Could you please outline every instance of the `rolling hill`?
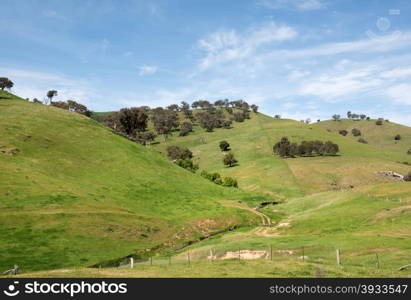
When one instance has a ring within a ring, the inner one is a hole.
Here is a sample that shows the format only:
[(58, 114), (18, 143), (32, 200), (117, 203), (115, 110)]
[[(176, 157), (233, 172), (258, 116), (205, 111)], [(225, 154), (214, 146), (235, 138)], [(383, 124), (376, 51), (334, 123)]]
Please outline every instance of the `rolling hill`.
[(115, 134), (111, 130), (84, 116), (68, 111), (25, 101), (9, 93), (0, 91), (0, 270), (5, 270), (17, 263), (24, 271), (74, 266), (87, 266), (122, 257), (163, 244), (171, 248), (202, 236), (237, 225), (252, 223), (255, 217), (240, 210), (220, 205), (220, 200), (250, 198), (249, 194), (233, 188), (220, 187), (173, 164), (155, 152)]
[[(397, 159), (401, 161), (410, 161), (410, 155), (407, 155), (407, 151), (411, 148), (411, 128), (394, 122), (384, 121), (382, 125), (376, 125), (376, 120), (361, 120), (357, 121), (346, 119), (341, 119), (338, 121), (326, 120), (312, 125), (315, 127), (319, 127), (337, 134), (341, 130), (346, 130), (349, 132), (346, 137), (356, 141), (360, 137), (364, 138), (369, 144), (378, 148), (389, 151), (396, 154)], [(361, 130), (361, 136), (355, 138), (350, 131), (354, 128)], [(394, 137), (399, 134), (401, 136), (401, 140), (395, 140)]]
[[(234, 123), (234, 128), (228, 129), (216, 129), (213, 133), (206, 132), (197, 126), (194, 127), (194, 132), (185, 137), (179, 137), (175, 135), (165, 143), (156, 144), (157, 149), (164, 154), (167, 145), (176, 145), (188, 147), (194, 154), (196, 160), (202, 169), (219, 173), (237, 178), (242, 189), (259, 192), (276, 198), (285, 199), (323, 191), (345, 189), (361, 185), (384, 183), (393, 180), (375, 173), (379, 171), (390, 170), (400, 173), (405, 174), (410, 170), (410, 166), (403, 164), (404, 160), (411, 163), (411, 158), (397, 149), (382, 149), (370, 144), (363, 144), (351, 139), (318, 127), (317, 124), (306, 124), (292, 120), (278, 120), (260, 113), (251, 113), (251, 119), (241, 123)], [(283, 159), (273, 154), (272, 147), (282, 136), (287, 136), (293, 142), (300, 142), (304, 140), (312, 140), (331, 141), (338, 144), (340, 151), (337, 156), (302, 157)], [(223, 139), (230, 143), (232, 151), (239, 161), (239, 166), (232, 168), (226, 168), (221, 162), (223, 155), (218, 146)], [(404, 133), (403, 148), (411, 147), (411, 140)], [(403, 126), (406, 130), (411, 131), (409, 127)], [(374, 140), (379, 140), (377, 135)], [(382, 135), (381, 140), (386, 138)]]
[[(338, 135), (339, 125), (349, 130), (349, 123), (329, 121), (309, 125), (288, 119), (278, 120), (260, 113), (251, 113), (251, 118), (228, 129), (217, 129), (208, 133), (196, 124), (189, 136), (181, 137), (176, 132), (165, 141), (160, 137), (151, 147), (144, 147), (115, 134), (108, 128), (90, 119), (71, 112), (25, 101), (6, 92), (0, 92), (0, 164), (2, 169), (0, 191), (0, 268), (6, 269), (15, 263), (20, 264), (25, 271), (47, 270), (31, 273), (27, 276), (173, 276), (247, 277), (304, 276), (374, 276), (406, 276), (410, 273), (393, 271), (407, 263), (411, 254), (410, 237), (411, 185), (376, 173), (387, 170), (404, 174), (410, 171), (410, 158), (402, 150), (410, 148), (409, 127), (391, 123), (375, 128), (363, 121), (355, 122), (369, 143), (361, 144), (354, 137)], [(168, 145), (188, 146), (201, 169), (237, 178), (240, 189), (224, 188), (172, 164), (165, 156)], [(300, 157), (283, 159), (273, 154), (272, 147), (284, 135), (294, 142), (309, 140), (331, 141), (339, 145), (340, 152), (334, 156)], [(84, 267), (115, 260), (132, 254), (139, 258), (157, 254), (166, 265), (143, 266), (133, 271), (120, 268), (88, 269)], [(222, 164), (223, 153), (218, 147), (221, 140), (227, 140), (240, 164), (230, 169)], [(239, 251), (264, 252), (264, 259), (238, 262), (235, 256)], [(335, 266), (335, 249), (342, 249), (343, 266)], [(390, 145), (393, 131), (402, 136), (400, 144)], [(213, 265), (206, 262), (211, 250), (218, 258)], [(173, 266), (169, 267), (165, 255), (172, 255)], [(189, 270), (186, 263), (188, 255), (194, 260)], [(255, 209), (262, 201), (275, 203)], [(219, 259), (234, 252), (233, 260)], [(268, 260), (268, 253), (272, 250), (275, 256)], [(200, 238), (222, 231), (207, 239)], [(229, 233), (223, 230), (240, 228)], [(376, 269), (376, 255), (380, 260)], [(59, 268), (63, 271), (48, 271)]]

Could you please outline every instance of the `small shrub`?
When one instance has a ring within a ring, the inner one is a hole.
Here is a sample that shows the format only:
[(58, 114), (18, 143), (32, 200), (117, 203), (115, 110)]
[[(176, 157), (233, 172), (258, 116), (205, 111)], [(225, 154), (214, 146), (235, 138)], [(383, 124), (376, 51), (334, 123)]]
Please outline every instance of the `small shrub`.
[(219, 145), (219, 146), (222, 152), (223, 151), (229, 151), (230, 149), (230, 144), (226, 141), (221, 141)]
[(407, 172), (409, 173), (405, 175), (403, 179), (405, 180), (403, 181), (411, 181), (411, 171), (409, 172)]
[(351, 132), (352, 132), (353, 136), (360, 136), (361, 135), (361, 131), (359, 129), (355, 128), (353, 128)]
[(193, 156), (192, 152), (187, 148), (180, 147), (173, 145), (167, 147), (167, 154), (170, 159), (176, 160), (180, 159), (184, 159), (189, 158), (190, 160)]
[(233, 113), (234, 121), (239, 122), (243, 122), (245, 119), (245, 117), (243, 113), (239, 112), (235, 112)]
[(223, 161), (224, 165), (229, 166), (227, 167), (232, 167), (236, 165), (238, 162), (235, 158), (233, 153), (229, 153), (224, 156)]
[(375, 123), (377, 125), (383, 125), (383, 120), (382, 119), (378, 119)]
[(349, 133), (348, 132), (347, 130), (339, 130), (339, 134), (345, 136)]
[(401, 136), (398, 134), (393, 138), (396, 140), (401, 140)]
[(232, 122), (231, 120), (224, 120), (223, 123), (223, 127), (227, 129), (231, 128)]
[(187, 136), (192, 130), (192, 123), (188, 122), (183, 122), (180, 126), (180, 131), (179, 135), (182, 136)]
[(224, 177), (223, 179), (219, 173), (208, 173), (207, 171), (203, 170), (200, 175), (204, 178), (207, 179), (216, 184), (221, 185), (228, 187), (233, 187), (237, 188), (238, 186), (237, 180), (231, 177)]
[(368, 144), (368, 143), (365, 139), (361, 138), (360, 139), (359, 137), (358, 142), (366, 144)]
[(223, 180), (223, 186), (232, 187), (238, 188), (238, 184), (237, 180), (231, 177), (224, 177)]
[(195, 173), (199, 168), (198, 164), (194, 164), (192, 160), (188, 158), (184, 159), (177, 159), (175, 163), (179, 166), (190, 171), (191, 172)]
[(408, 155), (411, 155), (411, 150), (410, 148), (407, 152)]

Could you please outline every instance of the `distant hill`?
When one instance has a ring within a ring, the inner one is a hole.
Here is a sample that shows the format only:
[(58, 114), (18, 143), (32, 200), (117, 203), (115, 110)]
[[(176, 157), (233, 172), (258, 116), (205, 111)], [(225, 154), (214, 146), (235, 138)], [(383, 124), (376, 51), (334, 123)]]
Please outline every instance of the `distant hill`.
[[(406, 126), (388, 121), (383, 121), (383, 125), (376, 125), (376, 120), (365, 120), (357, 121), (346, 119), (342, 119), (338, 121), (328, 120), (313, 124), (314, 127), (318, 127), (332, 132), (337, 133), (341, 130), (347, 130), (348, 132), (347, 137), (353, 140), (358, 140), (359, 137), (364, 138), (369, 144), (382, 149), (397, 153), (398, 155), (398, 159), (402, 159), (405, 161), (411, 161), (411, 155), (407, 156), (407, 152), (411, 147), (411, 127)], [(355, 138), (350, 131), (354, 128), (361, 130), (361, 136)], [(394, 137), (399, 134), (401, 139), (395, 141)]]
[[(261, 192), (274, 197), (282, 199), (324, 191), (362, 185), (388, 182), (393, 180), (375, 173), (384, 170), (390, 170), (404, 174), (408, 172), (411, 167), (401, 162), (407, 161), (411, 163), (411, 156), (402, 153), (396, 149), (388, 148), (382, 149), (372, 144), (363, 144), (350, 137), (344, 137), (334, 132), (322, 128), (320, 124), (307, 124), (287, 119), (275, 119), (260, 113), (251, 113), (251, 119), (238, 123), (234, 122), (232, 129), (215, 129), (213, 133), (207, 132), (198, 126), (194, 126), (194, 132), (182, 138), (175, 134), (165, 143), (160, 143), (154, 146), (163, 154), (168, 145), (178, 145), (187, 147), (193, 151), (196, 160), (202, 169), (219, 173), (237, 178), (242, 188), (251, 191)], [(311, 140), (332, 141), (338, 144), (340, 151), (338, 156), (303, 157), (282, 159), (273, 154), (273, 145), (285, 135), (293, 142), (300, 142), (304, 140)], [(221, 140), (228, 141), (233, 152), (239, 161), (239, 165), (232, 168), (225, 167), (222, 162), (223, 153), (218, 146)], [(404, 138), (400, 143), (409, 143), (410, 137), (404, 132), (410, 128), (403, 126)], [(388, 137), (389, 133), (382, 135), (381, 140)], [(376, 130), (374, 139), (378, 139), (378, 131)], [(393, 124), (388, 126), (397, 126)]]
[(220, 200), (249, 198), (248, 194), (237, 189), (218, 186), (177, 166), (153, 151), (113, 133), (110, 129), (82, 115), (57, 108), (29, 102), (0, 90), (0, 271), (5, 270), (17, 263), (24, 271), (75, 266), (86, 266), (121, 257), (168, 242), (171, 247), (201, 236), (236, 225), (249, 224), (256, 216), (238, 209), (221, 206)]

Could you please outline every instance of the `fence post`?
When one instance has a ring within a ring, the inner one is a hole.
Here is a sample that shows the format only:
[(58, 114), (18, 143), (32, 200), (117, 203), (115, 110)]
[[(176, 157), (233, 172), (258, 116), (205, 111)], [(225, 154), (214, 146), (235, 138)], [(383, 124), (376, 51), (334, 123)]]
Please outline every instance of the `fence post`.
[(380, 266), (378, 253), (376, 253), (377, 267), (379, 270)]
[(134, 267), (134, 260), (132, 256), (130, 259), (130, 268), (133, 269)]
[(302, 259), (304, 263), (305, 261), (305, 256), (304, 245), (302, 248)]
[(272, 262), (273, 258), (273, 254), (272, 245), (270, 245), (270, 259)]
[(238, 256), (239, 262), (241, 260), (241, 256), (240, 249), (238, 249)]
[(169, 256), (169, 265), (171, 265), (171, 256)]
[(187, 254), (188, 264), (191, 265), (190, 254), (189, 250)]
[(152, 261), (152, 257), (150, 257), (150, 263), (151, 267), (153, 263)]
[(336, 249), (336, 257), (337, 265), (340, 265), (341, 264), (340, 255), (340, 249)]

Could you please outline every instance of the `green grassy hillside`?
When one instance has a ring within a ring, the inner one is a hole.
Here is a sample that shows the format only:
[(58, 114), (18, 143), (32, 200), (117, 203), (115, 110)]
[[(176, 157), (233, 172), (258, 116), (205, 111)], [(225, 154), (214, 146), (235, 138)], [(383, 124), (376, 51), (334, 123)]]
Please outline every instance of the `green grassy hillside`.
[[(411, 184), (404, 182), (361, 187), (350, 191), (326, 192), (291, 200), (285, 203), (264, 208), (261, 212), (281, 214), (281, 218), (271, 227), (262, 227), (225, 234), (191, 246), (176, 256), (173, 261), (185, 261), (188, 250), (193, 260), (206, 261), (211, 249), (217, 257), (217, 261), (229, 251), (236, 253), (240, 250), (257, 251), (265, 251), (267, 255), (258, 261), (262, 269), (252, 271), (243, 266), (243, 272), (256, 272), (261, 276), (267, 276), (271, 251), (273, 251), (273, 260), (277, 273), (268, 273), (277, 276), (315, 276), (316, 269), (322, 269), (325, 276), (410, 276), (411, 270), (398, 272), (399, 267), (408, 263), (411, 255), (411, 246), (409, 239), (411, 232)], [(229, 276), (247, 276), (238, 272), (235, 255), (234, 261), (227, 271)], [(341, 249), (342, 267), (336, 267), (335, 249)], [(206, 269), (211, 274), (216, 272), (212, 266)], [(301, 270), (294, 270), (296, 263)], [(306, 256), (303, 263), (302, 255)]]
[[(411, 148), (411, 127), (406, 126), (391, 122), (384, 121), (382, 125), (375, 125), (376, 120), (365, 120), (357, 121), (346, 119), (342, 119), (338, 121), (327, 120), (312, 125), (314, 126), (325, 129), (335, 133), (344, 129), (349, 132), (346, 137), (356, 141), (359, 137), (354, 137), (351, 132), (354, 127), (361, 131), (361, 137), (365, 139), (369, 144), (374, 146), (397, 154), (396, 156), (398, 160), (405, 161), (411, 161), (411, 155), (407, 155), (407, 151)], [(397, 142), (394, 138), (398, 134), (402, 137)]]
[[(411, 276), (411, 268), (399, 271), (399, 267), (410, 263), (411, 247), (409, 240), (411, 233), (411, 184), (402, 182), (358, 187), (349, 191), (330, 191), (290, 200), (282, 204), (268, 206), (261, 210), (265, 215), (276, 216), (271, 227), (263, 226), (242, 229), (219, 235), (192, 245), (178, 252), (169, 260), (163, 257), (155, 257), (152, 265), (145, 263), (140, 264), (132, 270), (127, 266), (120, 268), (96, 269), (69, 269), (29, 274), (24, 276), (101, 277), (407, 277)], [(246, 258), (245, 253), (262, 253), (261, 257), (253, 259)], [(340, 249), (341, 265), (336, 265), (336, 249)], [(232, 254), (231, 259), (222, 259), (228, 253)], [(210, 252), (214, 255), (214, 261), (210, 263)], [(192, 263), (186, 262), (189, 256)]]
[(219, 200), (250, 198), (249, 194), (233, 188), (221, 187), (174, 165), (160, 155), (154, 152), (115, 134), (109, 129), (90, 119), (78, 114), (56, 108), (28, 102), (5, 92), (0, 93), (0, 270), (6, 270), (14, 264), (19, 264), (24, 271), (72, 266), (86, 266), (100, 262), (121, 257), (167, 242), (170, 246), (235, 225), (253, 222), (254, 215), (235, 209), (220, 205)]
[[(159, 151), (164, 153), (168, 145), (176, 145), (185, 146), (192, 150), (201, 169), (218, 172), (224, 175), (236, 177), (239, 181), (240, 187), (246, 190), (261, 192), (274, 197), (284, 199), (324, 191), (362, 185), (388, 182), (393, 180), (375, 173), (384, 170), (390, 170), (405, 174), (411, 168), (397, 161), (403, 162), (407, 157), (389, 149), (384, 150), (369, 144), (362, 144), (351, 139), (318, 127), (291, 120), (278, 120), (259, 113), (251, 113), (251, 119), (241, 123), (233, 123), (233, 129), (216, 129), (212, 134), (197, 126), (194, 127), (194, 132), (185, 137), (179, 137), (177, 133), (165, 143), (161, 142), (155, 146)], [(273, 155), (272, 147), (282, 136), (287, 136), (291, 141), (300, 142), (304, 140), (331, 140), (339, 145), (340, 151), (339, 156), (313, 157), (304, 157), (283, 159)], [(220, 140), (226, 140), (230, 143), (232, 151), (239, 161), (239, 165), (232, 168), (225, 167), (222, 162), (223, 153), (218, 147)], [(404, 144), (408, 138), (404, 136)]]

